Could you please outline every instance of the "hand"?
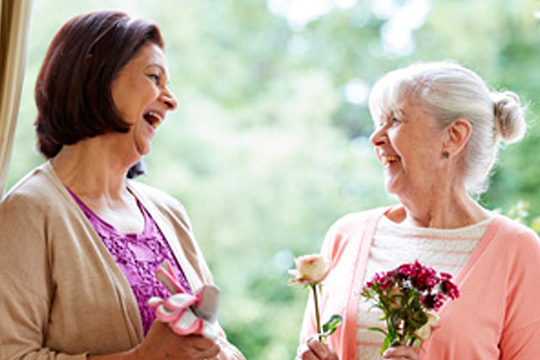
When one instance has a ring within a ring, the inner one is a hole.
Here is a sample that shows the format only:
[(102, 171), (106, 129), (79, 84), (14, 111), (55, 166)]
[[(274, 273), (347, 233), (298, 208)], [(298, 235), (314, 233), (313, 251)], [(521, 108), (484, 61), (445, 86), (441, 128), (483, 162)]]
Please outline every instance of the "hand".
[(399, 346), (397, 347), (392, 347), (386, 350), (383, 354), (383, 359), (400, 360), (420, 360), (417, 348), (409, 346)]
[(205, 359), (210, 360), (216, 359), (220, 351), (219, 345), (214, 341), (198, 335), (194, 335), (180, 336), (176, 334), (165, 324), (157, 320), (150, 329), (144, 341), (135, 350), (135, 358), (142, 360), (159, 360), (163, 359), (174, 360), (201, 360)]
[(339, 360), (337, 353), (327, 345), (320, 342), (316, 335), (309, 338), (307, 342), (298, 349), (297, 360)]

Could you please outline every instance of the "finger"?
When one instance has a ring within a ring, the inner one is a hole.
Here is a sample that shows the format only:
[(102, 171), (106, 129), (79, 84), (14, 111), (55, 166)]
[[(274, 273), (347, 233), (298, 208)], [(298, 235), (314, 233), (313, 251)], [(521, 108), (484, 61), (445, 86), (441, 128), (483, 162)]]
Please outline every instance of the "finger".
[(419, 355), (418, 357), (417, 349), (409, 346), (398, 346), (400, 347), (395, 347), (387, 349), (383, 354), (383, 359), (402, 360), (419, 360)]
[(308, 339), (307, 344), (308, 348), (317, 356), (321, 359), (325, 359), (329, 356), (330, 352), (327, 346), (323, 344), (315, 337), (312, 337)]
[(300, 345), (297, 351), (297, 355), (295, 359), (296, 360), (320, 360), (320, 358), (316, 355), (313, 352), (308, 346), (307, 344), (304, 344)]
[(309, 348), (304, 344), (303, 344), (298, 347), (297, 352), (295, 359), (296, 360), (303, 360), (303, 357), (304, 353), (309, 352)]
[(209, 339), (200, 335), (185, 335), (185, 340), (189, 341), (192, 347), (196, 349), (201, 351), (210, 348), (216, 344), (215, 340)]
[(317, 356), (312, 352), (309, 350), (307, 350), (307, 351), (303, 353), (299, 359), (304, 360), (321, 360), (321, 358)]
[(216, 357), (220, 353), (221, 349), (219, 345), (215, 343), (212, 347), (206, 348), (202, 350), (198, 350), (196, 354), (197, 357), (203, 359), (212, 359)]
[(330, 355), (328, 356), (328, 360), (339, 360), (339, 358), (337, 354), (334, 350), (330, 348), (329, 351), (330, 351)]

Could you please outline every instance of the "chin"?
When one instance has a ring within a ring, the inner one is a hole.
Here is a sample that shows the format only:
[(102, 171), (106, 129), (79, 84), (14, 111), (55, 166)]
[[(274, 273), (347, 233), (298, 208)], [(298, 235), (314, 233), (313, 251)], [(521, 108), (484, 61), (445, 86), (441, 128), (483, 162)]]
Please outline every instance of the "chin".
[(400, 187), (396, 184), (391, 182), (387, 182), (386, 184), (385, 182), (385, 189), (387, 193), (392, 195), (399, 196), (400, 190), (399, 192)]
[(151, 144), (150, 142), (146, 142), (144, 143), (139, 143), (136, 147), (139, 157), (141, 157), (150, 153), (151, 149)]

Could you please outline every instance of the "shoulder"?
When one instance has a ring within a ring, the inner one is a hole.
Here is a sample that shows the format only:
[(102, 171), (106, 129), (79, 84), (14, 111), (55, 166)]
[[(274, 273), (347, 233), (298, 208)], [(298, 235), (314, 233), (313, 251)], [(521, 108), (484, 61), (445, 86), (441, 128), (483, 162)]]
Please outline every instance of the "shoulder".
[(323, 244), (322, 252), (328, 254), (332, 257), (339, 256), (344, 253), (349, 246), (354, 245), (364, 237), (364, 235), (368, 235), (372, 233), (378, 221), (383, 214), (389, 210), (388, 206), (369, 210), (347, 214), (338, 219), (329, 229), (325, 237)]
[(540, 240), (538, 236), (533, 230), (518, 222), (501, 215), (497, 215), (494, 219), (490, 230), (494, 232), (494, 245), (497, 250), (504, 254), (505, 257), (515, 263), (520, 263), (524, 262), (531, 263), (536, 263), (540, 268)]
[(131, 188), (136, 190), (139, 194), (144, 196), (148, 200), (157, 205), (155, 206), (172, 208), (178, 211), (186, 212), (184, 205), (178, 200), (172, 196), (161, 190), (149, 185), (136, 181), (130, 180), (129, 185)]
[(27, 215), (47, 212), (57, 207), (59, 200), (58, 192), (59, 192), (58, 186), (50, 176), (49, 171), (45, 165), (43, 165), (34, 169), (15, 184), (4, 197), (0, 202), (0, 211), (4, 215), (1, 217), (6, 218), (11, 214), (26, 213)]
[(69, 202), (69, 193), (62, 189), (62, 184), (56, 181), (42, 167), (38, 167), (13, 186), (0, 203), (0, 240), (6, 247), (11, 249), (26, 248), (28, 254), (35, 253), (44, 246), (52, 244), (54, 239), (65, 240), (69, 239), (64, 230), (73, 228), (72, 208)]
[(161, 214), (173, 219), (176, 221), (180, 221), (191, 229), (191, 226), (185, 206), (178, 200), (174, 197), (161, 190), (149, 185), (139, 182), (140, 181), (129, 180), (128, 183), (129, 188), (134, 191), (139, 199), (146, 205), (150, 205), (156, 208)]
[(503, 240), (510, 241), (517, 244), (522, 244), (525, 246), (532, 246), (534, 247), (539, 246), (540, 243), (538, 235), (530, 228), (520, 223), (505, 216), (499, 215), (494, 217), (493, 223), (494, 231), (496, 231), (496, 236)]
[(382, 207), (369, 210), (358, 212), (350, 213), (343, 216), (336, 221), (329, 229), (328, 234), (332, 236), (347, 234), (352, 232), (356, 232), (366, 227), (366, 226), (375, 224), (378, 220), (389, 208), (387, 207)]

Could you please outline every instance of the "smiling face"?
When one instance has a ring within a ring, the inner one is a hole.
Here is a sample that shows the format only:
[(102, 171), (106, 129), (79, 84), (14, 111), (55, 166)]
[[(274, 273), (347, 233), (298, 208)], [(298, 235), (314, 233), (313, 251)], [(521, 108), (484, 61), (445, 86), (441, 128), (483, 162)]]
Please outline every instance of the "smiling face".
[(386, 191), (399, 197), (419, 196), (426, 191), (432, 191), (436, 189), (439, 174), (443, 164), (441, 160), (444, 132), (438, 125), (434, 118), (426, 112), (420, 101), (413, 96), (401, 102), (399, 110), (392, 111), (381, 115), (380, 119), (375, 119), (376, 128), (370, 139), (375, 149), (376, 155), (384, 167)]
[(121, 142), (117, 148), (131, 153), (139, 158), (150, 151), (152, 138), (159, 124), (164, 121), (167, 111), (174, 110), (177, 105), (176, 99), (167, 87), (169, 79), (165, 57), (161, 48), (154, 43), (148, 42), (138, 52), (119, 72), (112, 84), (112, 95), (114, 103), (121, 117), (127, 122), (132, 125), (128, 133), (123, 134), (118, 133)]

